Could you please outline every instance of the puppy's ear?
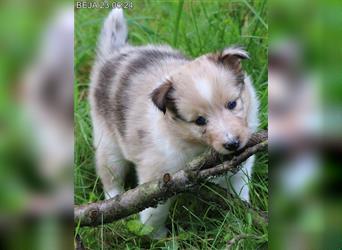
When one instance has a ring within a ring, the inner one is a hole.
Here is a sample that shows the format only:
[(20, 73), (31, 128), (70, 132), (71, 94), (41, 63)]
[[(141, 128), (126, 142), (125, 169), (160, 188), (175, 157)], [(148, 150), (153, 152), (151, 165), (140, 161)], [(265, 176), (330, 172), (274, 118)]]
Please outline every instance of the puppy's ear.
[(230, 48), (226, 48), (221, 52), (210, 56), (211, 59), (213, 59), (218, 62), (221, 63), (225, 66), (226, 66), (230, 69), (237, 75), (241, 73), (242, 73), (241, 60), (244, 59), (249, 59), (249, 56), (247, 52), (243, 49), (239, 47), (228, 47)]
[(159, 110), (161, 110), (165, 115), (166, 111), (166, 108), (172, 104), (173, 100), (171, 96), (171, 92), (174, 90), (172, 82), (169, 80), (167, 80), (167, 81), (157, 88), (151, 93), (151, 98), (153, 102)]

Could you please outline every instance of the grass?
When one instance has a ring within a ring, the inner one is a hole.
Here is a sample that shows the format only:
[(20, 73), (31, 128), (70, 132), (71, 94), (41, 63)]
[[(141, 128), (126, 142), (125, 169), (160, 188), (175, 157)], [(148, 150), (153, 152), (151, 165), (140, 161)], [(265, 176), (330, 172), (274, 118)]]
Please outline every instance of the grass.
[[(129, 28), (129, 43), (139, 45), (150, 43), (169, 44), (177, 48), (190, 57), (196, 57), (202, 54), (219, 50), (231, 44), (238, 44), (244, 46), (248, 51), (252, 59), (243, 63), (244, 67), (253, 79), (261, 103), (260, 112), (261, 129), (267, 129), (267, 57), (268, 39), (266, 1), (247, 1), (243, 0), (225, 1), (213, 1), (133, 1), (134, 8), (125, 11)], [(268, 244), (268, 234), (267, 225), (256, 224), (247, 210), (234, 201), (226, 200), (230, 208), (226, 210), (218, 208), (215, 204), (199, 199), (190, 194), (185, 194), (178, 197), (169, 214), (168, 227), (172, 230), (169, 237), (158, 241), (149, 239), (136, 225), (137, 215), (132, 216), (124, 220), (94, 228), (76, 228), (76, 233), (79, 233), (87, 249), (224, 249), (228, 241), (241, 234), (250, 235), (233, 244), (233, 249), (251, 249), (266, 248)], [(74, 167), (75, 203), (80, 204), (100, 200), (104, 197), (100, 181), (95, 173), (94, 164), (94, 150), (92, 146), (92, 130), (87, 99), (89, 75), (95, 52), (95, 46), (102, 22), (110, 10), (96, 9), (77, 9), (75, 13), (76, 22), (75, 37), (75, 162)], [(251, 203), (253, 207), (268, 211), (268, 162), (267, 153), (258, 154), (254, 175), (250, 182), (251, 196)]]

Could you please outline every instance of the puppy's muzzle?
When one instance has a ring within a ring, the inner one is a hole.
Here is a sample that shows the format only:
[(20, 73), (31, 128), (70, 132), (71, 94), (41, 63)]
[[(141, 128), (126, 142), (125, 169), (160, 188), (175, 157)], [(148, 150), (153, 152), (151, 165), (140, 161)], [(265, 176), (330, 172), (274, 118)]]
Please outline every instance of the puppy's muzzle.
[(240, 146), (240, 141), (238, 139), (235, 139), (231, 140), (223, 144), (223, 147), (228, 150), (231, 151), (237, 150)]

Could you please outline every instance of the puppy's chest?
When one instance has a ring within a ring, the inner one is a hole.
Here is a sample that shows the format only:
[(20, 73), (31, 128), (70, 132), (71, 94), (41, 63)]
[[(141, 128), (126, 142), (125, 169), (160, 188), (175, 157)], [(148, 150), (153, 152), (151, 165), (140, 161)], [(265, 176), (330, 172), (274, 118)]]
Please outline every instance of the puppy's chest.
[(184, 168), (187, 163), (203, 152), (203, 149), (201, 148), (190, 146), (186, 144), (169, 144), (166, 140), (163, 145), (159, 144), (155, 145), (154, 153), (160, 169), (162, 169), (166, 172), (170, 172), (170, 173), (178, 171)]
[(153, 166), (157, 169), (166, 172), (172, 173), (184, 168), (186, 164), (195, 157), (202, 153), (204, 149), (202, 145), (191, 145), (171, 131), (169, 127), (163, 121), (164, 117), (159, 114), (160, 111), (153, 107), (152, 106), (147, 115), (145, 121), (149, 121), (149, 123), (144, 123), (144, 136), (140, 133), (140, 141), (139, 138), (139, 132), (142, 127), (134, 127), (132, 134), (136, 140), (134, 140), (132, 136), (129, 141), (138, 141), (141, 143), (134, 143), (134, 147), (128, 147), (133, 149), (130, 154), (134, 160), (133, 160), (138, 166)]

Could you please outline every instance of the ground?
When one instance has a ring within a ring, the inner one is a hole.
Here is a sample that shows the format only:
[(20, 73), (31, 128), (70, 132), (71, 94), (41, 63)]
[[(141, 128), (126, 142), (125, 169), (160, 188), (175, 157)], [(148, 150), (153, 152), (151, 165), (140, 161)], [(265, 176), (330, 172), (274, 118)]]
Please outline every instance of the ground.
[[(253, 80), (261, 103), (260, 108), (260, 129), (267, 129), (267, 68), (268, 30), (266, 1), (260, 0), (250, 1), (244, 0), (222, 1), (213, 1), (133, 1), (133, 8), (125, 10), (129, 29), (129, 43), (136, 45), (152, 43), (168, 44), (180, 50), (190, 57), (196, 57), (205, 53), (216, 51), (233, 44), (242, 45), (249, 52), (251, 60), (243, 62), (244, 67)], [(251, 249), (266, 248), (268, 244), (268, 227), (266, 223), (256, 223), (247, 209), (238, 202), (226, 199), (228, 205), (226, 209), (219, 208), (216, 204), (204, 201), (190, 194), (184, 194), (179, 197), (170, 211), (168, 223), (171, 233), (169, 237), (159, 240), (150, 240), (146, 235), (148, 229), (142, 229), (136, 215), (114, 223), (92, 228), (82, 228), (76, 227), (75, 233), (80, 235), (85, 246), (89, 249), (226, 249), (228, 240), (237, 239), (237, 235), (248, 235), (232, 244), (231, 249)], [(90, 71), (95, 53), (95, 47), (97, 39), (103, 20), (110, 10), (106, 9), (75, 9), (75, 112), (75, 161), (74, 166), (75, 204), (82, 204), (102, 200), (104, 197), (100, 181), (95, 173), (94, 162), (94, 149), (92, 145), (92, 131), (87, 98)], [(268, 160), (267, 153), (262, 153), (257, 156), (253, 177), (250, 183), (252, 208), (268, 211)]]

